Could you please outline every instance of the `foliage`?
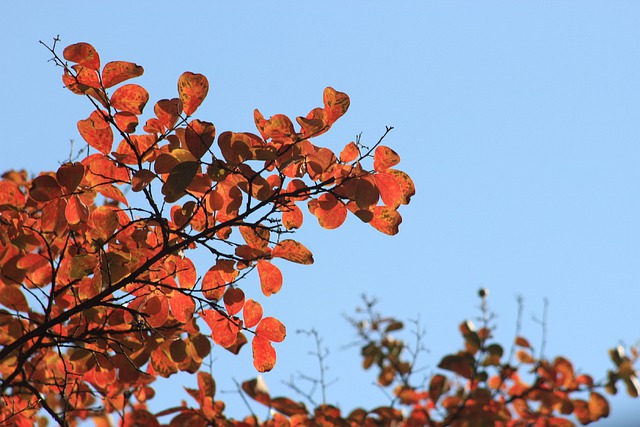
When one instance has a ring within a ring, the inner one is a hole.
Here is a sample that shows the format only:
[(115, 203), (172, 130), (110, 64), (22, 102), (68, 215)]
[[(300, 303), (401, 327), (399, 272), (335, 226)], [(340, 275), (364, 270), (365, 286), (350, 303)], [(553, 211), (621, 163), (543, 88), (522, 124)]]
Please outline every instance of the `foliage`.
[[(159, 419), (168, 419), (169, 426), (374, 425), (521, 425), (542, 420), (554, 426), (569, 425), (564, 416), (574, 413), (583, 424), (607, 415), (609, 407), (589, 375), (575, 375), (568, 359), (535, 357), (524, 337), (516, 338), (518, 362), (504, 360), (502, 347), (493, 341), (488, 325), (476, 331), (469, 322), (461, 325), (465, 349), (443, 358), (438, 368), (455, 373), (458, 380), (435, 374), (427, 385), (411, 384), (414, 362), (403, 359), (407, 347), (389, 334), (403, 327), (398, 320), (377, 317), (368, 305), (369, 322), (355, 322), (363, 339), (364, 368), (378, 367), (380, 386), (395, 386), (393, 404), (368, 411), (359, 408), (344, 417), (337, 408), (323, 404), (311, 410), (287, 397), (272, 398), (259, 378), (242, 384), (244, 393), (273, 409), (273, 416), (264, 422), (251, 415), (241, 422), (224, 416), (224, 403), (215, 399), (215, 380), (199, 368), (215, 344), (237, 354), (250, 340), (255, 370), (268, 372), (276, 362), (275, 344), (286, 338), (286, 327), (262, 308), (240, 284), (255, 270), (264, 296), (276, 295), (284, 283), (276, 259), (311, 265), (312, 252), (288, 235), (303, 226), (303, 202), (324, 229), (338, 229), (350, 213), (384, 234), (395, 235), (401, 222), (399, 207), (408, 204), (416, 190), (408, 174), (396, 169), (400, 156), (382, 143), (389, 130), (370, 148), (358, 141), (348, 143), (339, 154), (311, 142), (326, 131), (349, 109), (349, 96), (328, 87), (323, 94), (323, 105), (293, 121), (279, 113), (267, 119), (257, 110), (253, 113), (258, 133), (224, 131), (218, 136), (214, 124), (192, 117), (206, 97), (210, 86), (205, 76), (185, 71), (177, 81), (178, 97), (156, 101), (152, 116), (141, 125), (141, 117), (150, 98), (144, 87), (125, 82), (143, 74), (142, 66), (121, 60), (102, 65), (98, 52), (86, 42), (68, 46), (59, 57), (55, 44), (50, 48), (66, 89), (91, 101), (95, 111), (77, 123), (79, 133), (95, 153), (30, 179), (24, 171), (7, 171), (0, 182), (0, 305), (0, 373), (1, 381), (0, 422), (26, 427), (41, 419), (41, 409), (61, 425), (72, 425), (91, 417), (97, 425), (110, 425), (111, 414), (118, 413), (125, 426), (160, 426)], [(154, 396), (153, 381), (181, 372), (197, 373), (198, 389), (186, 389), (199, 405), (191, 408), (184, 403), (152, 415), (145, 403)], [(637, 397), (636, 352), (629, 358), (618, 350), (611, 354), (616, 365), (606, 385), (610, 392), (621, 379)], [(197, 250), (208, 252), (213, 262), (206, 271), (198, 272), (190, 257)], [(524, 383), (517, 372), (530, 367), (536, 375), (532, 386)], [(585, 389), (591, 393), (588, 401), (569, 397)], [(397, 405), (411, 409), (404, 415)]]

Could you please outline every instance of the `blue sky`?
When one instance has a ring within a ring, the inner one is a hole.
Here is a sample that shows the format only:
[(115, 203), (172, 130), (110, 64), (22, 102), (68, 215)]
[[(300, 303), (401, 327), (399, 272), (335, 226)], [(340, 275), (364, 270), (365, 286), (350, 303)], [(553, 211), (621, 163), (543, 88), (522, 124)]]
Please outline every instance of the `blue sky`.
[[(317, 263), (307, 268), (281, 263), (286, 280), (282, 292), (261, 303), (289, 327), (287, 340), (278, 347), (279, 365), (265, 377), (274, 395), (291, 392), (280, 383), (301, 370), (313, 375), (316, 361), (306, 355), (314, 343), (294, 333), (295, 329), (316, 327), (331, 350), (328, 376), (339, 380), (328, 389), (329, 401), (347, 409), (387, 402), (385, 396), (371, 384), (373, 376), (359, 373), (358, 350), (341, 348), (355, 338), (342, 316), (352, 312), (363, 292), (379, 298), (381, 311), (407, 319), (419, 316), (426, 329), (426, 353), (420, 361), (431, 372), (441, 356), (460, 347), (457, 325), (462, 319), (478, 316), (476, 290), (483, 285), (491, 290), (490, 303), (498, 318), (498, 337), (506, 342), (514, 335), (517, 295), (525, 300), (523, 332), (539, 347), (542, 329), (532, 318), (541, 318), (544, 298), (549, 300), (547, 355), (567, 355), (578, 369), (600, 375), (609, 367), (607, 349), (621, 342), (631, 345), (640, 339), (637, 316), (640, 297), (640, 190), (640, 132), (640, 3), (584, 1), (400, 2), (236, 2), (224, 5), (212, 2), (158, 3), (114, 2), (3, 2), (0, 6), (0, 32), (3, 42), (0, 71), (1, 170), (20, 167), (34, 172), (53, 169), (68, 156), (71, 138), (81, 145), (75, 122), (89, 115), (91, 105), (62, 89), (59, 70), (47, 61), (50, 55), (39, 43), (60, 34), (62, 46), (79, 41), (91, 42), (104, 60), (129, 60), (145, 66), (145, 74), (135, 82), (148, 88), (152, 101), (175, 96), (177, 78), (184, 70), (206, 74), (212, 87), (197, 115), (222, 130), (253, 131), (253, 107), (265, 114), (303, 115), (322, 102), (322, 90), (328, 85), (351, 95), (351, 109), (321, 141), (337, 151), (362, 131), (363, 144), (374, 143), (388, 125), (396, 128), (385, 141), (403, 157), (399, 166), (413, 177), (418, 193), (404, 211), (400, 234), (390, 239), (352, 218), (338, 231), (321, 230), (310, 216), (297, 237), (313, 251)], [(221, 390), (232, 390), (232, 377), (241, 380), (254, 376), (248, 355), (231, 359), (217, 349), (214, 370)], [(614, 399), (612, 419), (600, 425), (616, 425), (640, 409), (640, 403), (625, 397)], [(225, 395), (231, 414), (245, 413), (238, 396)], [(179, 392), (166, 387), (155, 400), (174, 402)], [(201, 258), (197, 266), (204, 272), (210, 265)]]

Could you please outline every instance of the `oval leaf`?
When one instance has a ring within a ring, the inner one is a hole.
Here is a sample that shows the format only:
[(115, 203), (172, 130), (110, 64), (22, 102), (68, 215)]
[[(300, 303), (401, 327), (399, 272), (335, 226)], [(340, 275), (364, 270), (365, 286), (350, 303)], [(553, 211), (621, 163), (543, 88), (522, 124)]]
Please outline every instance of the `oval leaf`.
[(180, 99), (183, 104), (183, 108), (186, 115), (192, 115), (201, 104), (207, 95), (209, 88), (208, 81), (204, 75), (190, 72), (185, 72), (180, 77), (178, 81), (178, 91)]
[(144, 70), (143, 67), (131, 62), (121, 61), (114, 61), (106, 64), (102, 71), (102, 82), (105, 88), (109, 88), (129, 79), (137, 77), (143, 74)]

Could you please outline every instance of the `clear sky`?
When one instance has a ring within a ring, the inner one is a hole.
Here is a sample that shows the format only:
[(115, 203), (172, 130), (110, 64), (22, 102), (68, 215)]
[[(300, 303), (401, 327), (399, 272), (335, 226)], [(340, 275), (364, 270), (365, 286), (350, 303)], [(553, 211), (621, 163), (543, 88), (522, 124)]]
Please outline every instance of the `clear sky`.
[[(328, 390), (329, 401), (347, 409), (387, 402), (385, 396), (372, 385), (373, 375), (360, 374), (358, 349), (342, 347), (355, 337), (342, 317), (359, 303), (362, 292), (379, 298), (382, 311), (407, 319), (419, 316), (426, 330), (427, 353), (419, 361), (430, 373), (443, 355), (459, 348), (458, 322), (478, 315), (476, 289), (487, 286), (503, 342), (513, 338), (518, 294), (525, 302), (523, 333), (539, 348), (543, 299), (549, 300), (547, 355), (567, 355), (580, 370), (604, 376), (610, 364), (606, 350), (619, 343), (634, 344), (640, 339), (638, 316), (640, 296), (640, 131), (640, 2), (631, 1), (424, 1), (226, 2), (8, 2), (0, 2), (0, 129), (0, 170), (23, 167), (34, 173), (53, 169), (69, 155), (70, 139), (82, 144), (75, 122), (88, 116), (91, 105), (61, 88), (60, 74), (39, 42), (60, 35), (62, 46), (83, 40), (94, 44), (104, 61), (129, 60), (144, 66), (145, 74), (135, 82), (148, 88), (152, 101), (176, 96), (176, 80), (184, 70), (206, 74), (212, 87), (197, 117), (214, 122), (218, 130), (254, 131), (252, 112), (257, 106), (266, 117), (280, 112), (295, 118), (322, 104), (322, 90), (328, 85), (351, 95), (351, 109), (322, 141), (337, 151), (362, 131), (363, 143), (373, 144), (388, 125), (396, 128), (385, 141), (403, 157), (399, 166), (413, 177), (418, 193), (405, 210), (399, 236), (385, 237), (353, 217), (338, 231), (321, 230), (310, 216), (298, 238), (314, 252), (316, 264), (304, 267), (280, 262), (286, 280), (282, 292), (261, 303), (288, 326), (288, 339), (277, 347), (280, 362), (265, 378), (273, 394), (292, 394), (281, 382), (302, 371), (315, 376), (315, 360), (307, 355), (314, 343), (294, 330), (315, 327), (330, 349), (328, 377), (338, 379)], [(233, 359), (217, 348), (214, 369), (220, 390), (233, 390), (232, 377), (240, 381), (253, 376), (249, 354)], [(603, 426), (624, 425), (634, 412), (640, 417), (640, 401), (615, 397), (612, 417)], [(188, 397), (174, 386), (160, 389), (155, 400), (169, 404)], [(229, 414), (247, 413), (238, 397), (228, 393)], [(200, 259), (197, 266), (205, 272), (211, 260)]]

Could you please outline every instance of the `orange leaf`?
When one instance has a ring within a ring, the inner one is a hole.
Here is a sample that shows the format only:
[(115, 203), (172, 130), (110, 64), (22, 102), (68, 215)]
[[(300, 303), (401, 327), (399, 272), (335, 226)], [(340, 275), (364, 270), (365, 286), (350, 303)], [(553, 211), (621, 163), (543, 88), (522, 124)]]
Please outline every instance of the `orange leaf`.
[(347, 111), (350, 104), (350, 100), (347, 94), (338, 91), (328, 86), (324, 91), (323, 96), (325, 114), (328, 124), (331, 125)]
[(182, 101), (176, 97), (172, 99), (163, 99), (157, 102), (154, 107), (154, 112), (158, 118), (161, 123), (168, 129), (172, 129), (177, 122), (182, 111)]
[(271, 317), (264, 317), (257, 326), (255, 330), (256, 335), (258, 335), (267, 339), (274, 342), (279, 342), (283, 341), (286, 336), (286, 328), (278, 319)]
[(515, 345), (520, 346), (526, 348), (531, 348), (531, 346), (527, 339), (521, 336), (517, 336), (515, 340)]
[(232, 316), (240, 312), (244, 306), (245, 302), (245, 295), (243, 291), (239, 288), (229, 287), (225, 293), (223, 300), (228, 314)]
[(360, 151), (358, 147), (354, 142), (351, 142), (345, 146), (343, 150), (340, 154), (340, 160), (345, 163), (349, 163), (357, 159), (360, 155)]
[(196, 159), (200, 159), (208, 150), (215, 138), (216, 132), (213, 123), (197, 120), (193, 120), (188, 125), (185, 132), (185, 141), (188, 149)]
[(192, 115), (201, 104), (207, 95), (209, 88), (208, 81), (204, 75), (186, 72), (179, 77), (178, 84), (178, 91), (180, 99), (183, 104), (184, 113), (189, 116)]
[(0, 206), (5, 205), (11, 205), (20, 208), (24, 207), (26, 200), (25, 195), (21, 191), (18, 185), (12, 181), (4, 180), (0, 180)]
[(314, 262), (312, 254), (308, 249), (299, 242), (289, 239), (285, 239), (277, 244), (272, 251), (272, 256), (275, 257), (285, 259), (292, 262), (308, 265)]
[(590, 415), (591, 420), (596, 421), (601, 418), (605, 418), (609, 416), (610, 411), (608, 402), (603, 396), (596, 392), (591, 392), (588, 403), (588, 407)]
[(103, 116), (105, 113), (98, 111), (93, 111), (87, 119), (79, 121), (77, 125), (79, 131), (84, 140), (91, 146), (107, 156), (110, 152), (113, 144), (113, 132), (108, 122), (106, 122)]
[(252, 328), (262, 319), (263, 313), (263, 309), (261, 305), (257, 302), (252, 299), (248, 299), (245, 304), (243, 311), (243, 316), (246, 329), (247, 328)]
[(261, 290), (266, 297), (276, 293), (281, 289), (283, 281), (283, 277), (281, 272), (278, 267), (277, 267), (270, 262), (265, 260), (258, 260), (257, 267), (261, 284)]
[(122, 86), (115, 91), (111, 97), (111, 105), (116, 109), (132, 113), (137, 115), (142, 113), (145, 106), (149, 99), (149, 93), (142, 87), (135, 84), (129, 84)]
[(100, 69), (100, 59), (98, 54), (92, 45), (82, 42), (80, 42), (66, 47), (63, 52), (63, 56), (66, 60), (74, 62), (96, 71)]
[(216, 310), (211, 310), (207, 309), (202, 311), (201, 316), (209, 326), (212, 332), (212, 337), (215, 343), (225, 348), (231, 347), (236, 341), (239, 328), (233, 319), (225, 316)]
[(13, 310), (25, 312), (29, 311), (29, 306), (25, 296), (20, 289), (16, 286), (9, 285), (5, 285), (0, 283), (0, 304)]
[(98, 188), (98, 192), (105, 197), (122, 203), (128, 206), (128, 202), (126, 198), (120, 189), (112, 185), (108, 186), (101, 186)]
[(438, 374), (432, 377), (429, 386), (429, 396), (432, 401), (436, 403), (444, 391), (447, 381), (446, 377), (442, 375)]
[(301, 227), (303, 223), (303, 216), (302, 212), (298, 206), (292, 203), (288, 205), (279, 208), (282, 212), (282, 222), (284, 226), (287, 230), (296, 229)]
[(320, 225), (326, 229), (333, 229), (337, 228), (343, 224), (347, 216), (347, 210), (344, 204), (333, 195), (334, 194), (326, 193), (321, 195), (318, 199), (313, 199), (308, 202), (308, 207), (311, 213), (317, 217)]
[(385, 173), (378, 173), (373, 176), (383, 202), (386, 206), (392, 209), (396, 209), (404, 200), (404, 195), (401, 187), (393, 175)]
[(269, 340), (260, 336), (254, 336), (252, 343), (253, 361), (254, 366), (258, 372), (268, 372), (275, 366), (276, 360), (276, 352)]
[(132, 177), (131, 185), (134, 192), (138, 192), (141, 191), (149, 185), (156, 177), (155, 173), (149, 170), (145, 169), (141, 169), (136, 171)]
[(169, 298), (169, 302), (171, 311), (176, 319), (177, 320), (182, 323), (186, 323), (191, 320), (195, 311), (195, 303), (192, 297), (189, 296), (175, 290)]
[(202, 288), (204, 297), (211, 300), (220, 300), (224, 293), (226, 287), (229, 283), (233, 282), (238, 275), (238, 271), (234, 268), (235, 262), (230, 260), (218, 260), (216, 264), (207, 271), (202, 281)]
[(132, 113), (126, 111), (122, 111), (115, 114), (114, 117), (115, 122), (118, 129), (125, 133), (133, 133), (139, 123), (136, 115)]
[(105, 88), (109, 88), (129, 79), (137, 77), (143, 74), (144, 70), (143, 67), (131, 62), (121, 61), (112, 61), (105, 65), (102, 71), (102, 82)]
[(88, 219), (89, 215), (89, 210), (86, 205), (84, 205), (78, 196), (74, 194), (69, 198), (65, 211), (65, 216), (69, 224), (74, 225), (81, 223), (86, 223)]
[(376, 171), (383, 171), (399, 163), (400, 159), (399, 155), (389, 147), (380, 145), (375, 149), (374, 156), (374, 162), (373, 166)]
[(388, 235), (394, 235), (398, 233), (402, 218), (398, 212), (385, 206), (375, 206), (373, 209), (373, 217), (369, 223), (373, 227), (379, 231)]

